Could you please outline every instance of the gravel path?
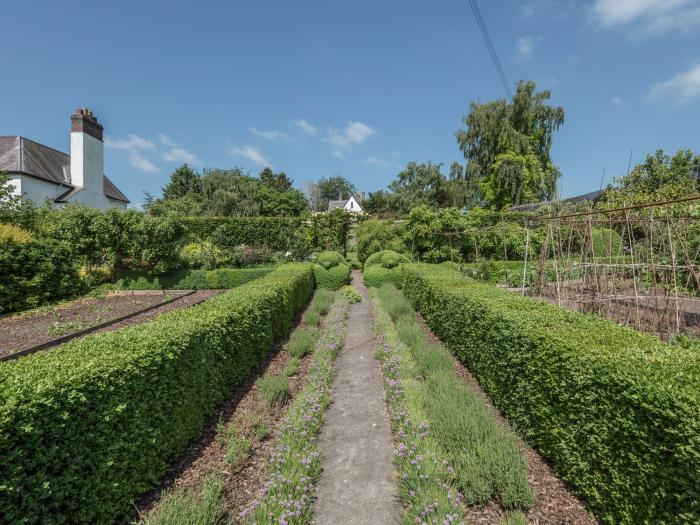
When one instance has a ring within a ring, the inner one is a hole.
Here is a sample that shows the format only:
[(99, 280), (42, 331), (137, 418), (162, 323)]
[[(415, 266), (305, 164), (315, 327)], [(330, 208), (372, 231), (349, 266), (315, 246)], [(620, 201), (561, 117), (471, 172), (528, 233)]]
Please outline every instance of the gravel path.
[(314, 512), (314, 523), (318, 525), (338, 524), (349, 525), (389, 524), (399, 523), (401, 508), (396, 494), (393, 462), (392, 437), (384, 397), (381, 371), (374, 357), (375, 347), (367, 291), (359, 271), (353, 271), (353, 284), (363, 296), (363, 301), (350, 306), (346, 342), (336, 362), (336, 375), (332, 387), (333, 403), (327, 412), (327, 420), (320, 437), (320, 444), (324, 459), (324, 469), (317, 487), (317, 496)]

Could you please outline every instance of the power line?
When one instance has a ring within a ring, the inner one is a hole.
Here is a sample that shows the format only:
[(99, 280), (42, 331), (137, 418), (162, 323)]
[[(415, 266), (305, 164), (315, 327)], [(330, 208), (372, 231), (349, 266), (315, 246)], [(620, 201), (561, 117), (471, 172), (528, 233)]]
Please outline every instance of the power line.
[(504, 71), (499, 58), (487, 29), (482, 15), (476, 0), (469, 0), (470, 6), (487, 48), (500, 80), (509, 99), (512, 99), (513, 96), (511, 88)]

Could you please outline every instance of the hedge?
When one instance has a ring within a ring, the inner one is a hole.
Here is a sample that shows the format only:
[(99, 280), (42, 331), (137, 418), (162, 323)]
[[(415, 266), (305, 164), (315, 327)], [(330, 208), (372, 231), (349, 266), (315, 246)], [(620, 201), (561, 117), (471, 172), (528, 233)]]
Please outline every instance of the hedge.
[(0, 244), (0, 314), (32, 308), (51, 302), (80, 294), (84, 288), (78, 273), (78, 265), (73, 257), (70, 249), (64, 244), (52, 239), (29, 239), (25, 242), (17, 242), (17, 238), (10, 239), (9, 235)]
[(173, 311), (145, 324), (75, 340), (47, 353), (36, 354), (0, 365), (0, 523), (105, 523), (124, 518), (131, 508), (131, 501), (154, 485), (200, 431), (204, 423), (233, 388), (242, 383), (254, 367), (264, 359), (274, 340), (289, 331), (294, 315), (304, 306), (314, 290), (314, 277), (310, 264), (286, 264), (263, 278), (189, 308)]
[(449, 268), (430, 265), (404, 265), (404, 291), (434, 330), (472, 371), (493, 400), (530, 443), (554, 464), (555, 471), (589, 502), (590, 509), (605, 523), (699, 523), (700, 515), (700, 354), (692, 350), (671, 346), (650, 335), (643, 334), (596, 317), (584, 315), (467, 279)]
[(315, 259), (314, 270), (317, 287), (335, 290), (349, 283), (351, 269), (342, 255), (336, 252), (330, 251), (320, 253)]
[(223, 289), (234, 288), (252, 280), (260, 278), (272, 272), (275, 268), (269, 267), (239, 269), (225, 268), (213, 270), (203, 270), (183, 269), (163, 275), (156, 275), (130, 272), (116, 283), (116, 288), (130, 290), (192, 289)]
[(410, 262), (407, 257), (391, 250), (385, 250), (374, 253), (367, 258), (364, 264), (363, 278), (366, 285), (372, 287), (380, 287), (384, 284), (390, 283), (399, 288), (401, 287), (403, 278), (401, 269), (403, 264)]

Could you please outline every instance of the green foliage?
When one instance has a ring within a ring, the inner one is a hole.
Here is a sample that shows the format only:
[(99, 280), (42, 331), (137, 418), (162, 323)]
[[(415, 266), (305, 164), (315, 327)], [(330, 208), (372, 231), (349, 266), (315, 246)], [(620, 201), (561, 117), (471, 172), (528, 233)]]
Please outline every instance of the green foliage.
[(404, 231), (404, 226), (388, 220), (367, 220), (356, 227), (355, 232), (357, 239), (357, 253), (359, 261), (363, 263), (373, 253), (387, 249), (401, 253), (405, 253), (407, 250), (402, 238)]
[(289, 377), (295, 376), (298, 373), (301, 361), (299, 357), (291, 357), (286, 363), (282, 373), (284, 376)]
[(188, 267), (193, 268), (210, 270), (216, 268), (221, 257), (221, 250), (209, 241), (202, 241), (200, 242), (190, 243), (184, 246), (180, 252), (180, 258)]
[(251, 448), (252, 444), (250, 439), (245, 436), (239, 435), (234, 435), (228, 439), (226, 445), (225, 460), (233, 472), (237, 472), (244, 466), (250, 455)]
[(224, 525), (224, 490), (223, 483), (219, 477), (206, 479), (200, 492), (187, 488), (180, 488), (164, 496), (159, 504), (155, 513), (146, 517), (141, 521), (142, 525)]
[(31, 232), (17, 226), (10, 224), (4, 224), (0, 223), (0, 245), (5, 243), (24, 244), (33, 241), (34, 238)]
[(595, 228), (592, 230), (591, 241), (593, 254), (597, 257), (610, 257), (621, 256), (625, 254), (623, 247), (623, 241), (620, 235), (617, 231), (607, 228)]
[(314, 271), (316, 279), (317, 287), (332, 290), (336, 290), (349, 282), (351, 271), (350, 266), (346, 264), (344, 257), (336, 252), (331, 252), (327, 251), (320, 254), (316, 257), (316, 264), (314, 264)]
[(419, 164), (415, 162), (410, 162), (403, 171), (398, 174), (396, 179), (390, 183), (389, 188), (392, 193), (392, 209), (402, 214), (407, 213), (413, 208), (420, 205), (426, 205), (432, 207), (446, 206), (449, 202), (446, 190), (446, 178), (441, 172), (441, 164), (433, 164), (429, 162), (425, 164)]
[(288, 351), (291, 357), (301, 358), (310, 353), (313, 348), (314, 343), (317, 336), (317, 331), (312, 328), (301, 328), (303, 329), (298, 329), (293, 332), (288, 343)]
[(351, 214), (342, 209), (335, 209), (324, 213), (316, 214), (312, 217), (312, 229), (311, 246), (324, 250), (330, 250), (338, 252), (345, 257), (347, 250), (347, 242), (350, 224), (350, 220)]
[(303, 319), (306, 324), (314, 325), (314, 323), (309, 322), (308, 317), (310, 315), (318, 316), (319, 317), (327, 314), (333, 301), (334, 301), (335, 295), (333, 291), (325, 289), (317, 288), (317, 289), (311, 302), (304, 315)]
[(384, 250), (374, 253), (367, 258), (364, 265), (363, 279), (366, 285), (372, 287), (379, 287), (387, 283), (393, 284), (400, 289), (402, 282), (402, 265), (411, 261), (407, 257), (390, 250)]
[(265, 167), (259, 174), (259, 178), (262, 185), (266, 188), (280, 192), (286, 192), (292, 189), (293, 182), (284, 172), (276, 173), (269, 167)]
[(256, 381), (259, 397), (270, 407), (283, 404), (288, 398), (290, 394), (288, 378), (286, 375), (267, 373)]
[(700, 455), (700, 357), (695, 351), (664, 343), (655, 338), (592, 316), (587, 316), (469, 280), (447, 267), (408, 264), (404, 268), (404, 291), (432, 328), (475, 375), (500, 410), (554, 466), (555, 472), (588, 501), (591, 509), (604, 523), (694, 523), (700, 519), (697, 479), (697, 459)]
[(362, 264), (359, 260), (356, 252), (348, 252), (348, 254), (346, 258), (347, 263), (351, 266), (351, 269), (355, 269), (359, 270), (362, 269)]
[(4, 313), (33, 308), (57, 300), (73, 297), (84, 290), (79, 278), (77, 262), (66, 245), (51, 239), (37, 239), (27, 241), (27, 235), (14, 230), (10, 233), (5, 226), (6, 237), (0, 244), (0, 313)]
[(331, 251), (326, 251), (319, 254), (315, 257), (314, 262), (320, 265), (326, 269), (329, 269), (336, 266), (340, 264), (346, 264), (345, 258), (337, 252)]
[(347, 179), (339, 175), (327, 178), (326, 177), (319, 179), (318, 186), (323, 209), (327, 209), (329, 200), (348, 199), (357, 192), (356, 187)]
[(169, 312), (148, 323), (74, 340), (47, 353), (35, 354), (0, 366), (0, 488), (0, 508), (7, 523), (94, 523), (113, 522), (127, 513), (134, 498), (153, 486), (196, 435), (219, 404), (265, 358), (275, 339), (289, 332), (294, 316), (307, 302), (313, 290), (313, 272), (309, 264), (286, 264), (263, 278), (189, 308)]
[(246, 268), (240, 269), (222, 268), (210, 271), (183, 269), (161, 275), (155, 275), (151, 273), (137, 272), (128, 272), (113, 285), (118, 289), (131, 290), (206, 289), (222, 289), (235, 288), (250, 281), (261, 278), (275, 270), (271, 268)]
[(170, 178), (169, 182), (163, 190), (163, 199), (168, 200), (172, 200), (192, 194), (201, 194), (202, 190), (202, 181), (200, 176), (185, 163), (182, 166), (174, 170)]
[(553, 134), (564, 123), (564, 108), (546, 105), (551, 93), (547, 90), (536, 92), (535, 81), (520, 81), (517, 86), (512, 102), (501, 99), (485, 103), (471, 102), (469, 114), (462, 120), (468, 129), (456, 131), (457, 142), (467, 161), (466, 176), (472, 185), (478, 185), (485, 203), (493, 209), (501, 209), (509, 205), (550, 200), (555, 196), (556, 182), (561, 173), (552, 163), (550, 153)]
[(350, 304), (358, 303), (362, 301), (362, 296), (353, 286), (347, 285), (340, 288), (340, 292), (342, 296), (346, 298)]

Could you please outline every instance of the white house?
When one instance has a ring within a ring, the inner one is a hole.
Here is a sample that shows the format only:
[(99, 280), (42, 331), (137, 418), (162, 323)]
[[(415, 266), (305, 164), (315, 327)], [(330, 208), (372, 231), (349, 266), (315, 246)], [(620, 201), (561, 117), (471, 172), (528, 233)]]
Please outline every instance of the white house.
[(103, 138), (103, 126), (97, 120), (89, 109), (81, 108), (71, 117), (71, 151), (70, 155), (30, 140), (20, 136), (0, 136), (0, 171), (9, 173), (15, 194), (20, 195), (41, 205), (48, 199), (58, 205), (69, 203), (83, 204), (102, 209), (111, 208), (126, 209), (129, 199), (104, 175)]
[(352, 196), (348, 199), (334, 200), (329, 201), (328, 210), (331, 210), (341, 208), (353, 213), (360, 213), (363, 211), (362, 208), (354, 196)]

